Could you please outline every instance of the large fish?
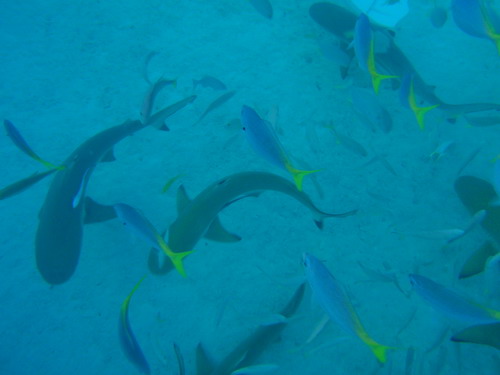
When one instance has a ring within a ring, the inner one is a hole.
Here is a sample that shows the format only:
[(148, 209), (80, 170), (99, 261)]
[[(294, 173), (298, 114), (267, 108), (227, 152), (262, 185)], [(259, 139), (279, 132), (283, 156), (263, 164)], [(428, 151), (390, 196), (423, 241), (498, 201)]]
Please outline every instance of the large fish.
[[(480, 112), (492, 110), (500, 111), (500, 104), (490, 103), (450, 104), (445, 102), (435, 95), (434, 91), (435, 87), (427, 84), (415, 69), (411, 62), (396, 44), (390, 33), (384, 32), (388, 43), (384, 51), (375, 53), (375, 60), (378, 68), (379, 67), (387, 74), (403, 77), (408, 74), (412, 75), (413, 79), (413, 88), (416, 95), (420, 98), (433, 105), (439, 105), (439, 109), (446, 111), (450, 120), (454, 119), (460, 115), (476, 112)], [(326, 30), (334, 35), (341, 41), (346, 53), (352, 57), (353, 53), (349, 46), (352, 41), (357, 18), (356, 14), (340, 6), (326, 2), (321, 2), (312, 5), (309, 10), (310, 15), (314, 21)]]
[(333, 217), (344, 217), (355, 214), (357, 210), (336, 214), (327, 213), (319, 210), (305, 193), (298, 191), (292, 183), (281, 177), (273, 174), (261, 172), (246, 172), (235, 174), (224, 178), (209, 186), (190, 202), (182, 186), (178, 192), (178, 217), (171, 225), (168, 232), (168, 245), (175, 252), (182, 252), (191, 251), (198, 241), (204, 236), (209, 239), (225, 242), (239, 241), (239, 237), (226, 231), (222, 226), (217, 215), (223, 209), (234, 201), (251, 194), (267, 190), (276, 191), (290, 196), (300, 202), (312, 212), (317, 226), (321, 229), (324, 218)]
[(279, 314), (285, 318), (285, 320), (272, 324), (260, 325), (257, 330), (244, 340), (234, 349), (217, 365), (213, 364), (209, 359), (201, 343), (197, 349), (197, 375), (229, 375), (238, 369), (247, 368), (252, 365), (257, 358), (261, 355), (268, 345), (277, 340), (284, 329), (287, 325), (287, 319), (291, 318), (299, 307), (303, 297), (305, 289), (305, 284), (301, 284), (285, 307)]
[(500, 351), (500, 323), (492, 323), (490, 324), (485, 324), (473, 326), (467, 328), (457, 333), (452, 336), (451, 340), (455, 342), (463, 342), (472, 343), (491, 346)]
[(324, 264), (315, 257), (307, 253), (303, 255), (303, 261), (306, 277), (315, 298), (319, 304), (332, 320), (338, 324), (343, 330), (361, 339), (370, 349), (380, 363), (385, 363), (387, 359), (387, 350), (392, 348), (378, 343), (370, 337), (361, 323), (352, 303), (340, 284), (329, 271)]
[[(56, 173), (39, 214), (39, 223), (36, 235), (35, 246), (36, 263), (39, 271), (44, 279), (50, 284), (60, 284), (68, 280), (76, 270), (81, 248), (84, 222), (89, 222), (109, 219), (115, 216), (112, 208), (106, 206), (105, 211), (110, 213), (97, 218), (89, 215), (91, 208), (97, 214), (98, 208), (96, 204), (92, 205), (88, 203), (93, 201), (86, 199), (86, 187), (92, 173), (97, 164), (104, 159), (112, 159), (112, 150), (114, 145), (123, 139), (147, 126), (138, 121), (127, 121), (122, 124), (105, 130), (91, 137), (70, 154), (63, 164), (65, 168)], [(177, 102), (170, 107), (180, 109)], [(186, 104), (190, 102), (185, 99), (180, 102)]]

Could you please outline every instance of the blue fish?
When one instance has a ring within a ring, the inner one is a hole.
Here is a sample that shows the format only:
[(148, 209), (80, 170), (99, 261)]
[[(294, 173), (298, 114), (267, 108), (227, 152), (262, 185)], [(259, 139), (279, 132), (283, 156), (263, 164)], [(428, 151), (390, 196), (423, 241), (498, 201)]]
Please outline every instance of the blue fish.
[(391, 75), (384, 75), (377, 72), (376, 68), (374, 44), (374, 38), (369, 19), (365, 14), (361, 14), (358, 19), (355, 26), (354, 48), (360, 68), (370, 74), (374, 91), (378, 93), (382, 80), (386, 79), (397, 78), (397, 76)]
[(453, 0), (452, 5), (452, 14), (455, 22), (460, 29), (466, 33), (474, 37), (486, 39), (490, 39), (496, 46), (498, 52), (500, 55), (500, 17), (486, 1), (476, 0)]
[(271, 163), (291, 173), (299, 191), (302, 191), (302, 184), (303, 178), (307, 175), (321, 170), (311, 170), (309, 171), (296, 169), (291, 163), (272, 126), (258, 115), (255, 110), (245, 105), (241, 109), (241, 121), (248, 141), (255, 152), (259, 154)]

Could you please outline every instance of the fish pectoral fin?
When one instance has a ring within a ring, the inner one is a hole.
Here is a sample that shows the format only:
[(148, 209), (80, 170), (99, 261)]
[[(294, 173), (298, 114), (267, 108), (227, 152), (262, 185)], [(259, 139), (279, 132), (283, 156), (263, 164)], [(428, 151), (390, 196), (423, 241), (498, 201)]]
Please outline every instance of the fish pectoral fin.
[(219, 218), (217, 216), (209, 226), (207, 231), (204, 237), (210, 240), (227, 243), (237, 242), (241, 240), (241, 237), (226, 230), (222, 225)]
[(112, 148), (106, 152), (100, 161), (101, 162), (111, 162), (116, 160), (115, 156), (114, 155), (114, 149)]
[(98, 203), (89, 197), (85, 197), (84, 208), (84, 224), (88, 224), (102, 222), (116, 218), (116, 213), (113, 206), (107, 205), (103, 205)]
[(196, 375), (208, 375), (212, 373), (215, 367), (213, 360), (209, 357), (205, 349), (201, 343), (198, 343), (196, 350)]
[(191, 199), (189, 198), (185, 189), (183, 185), (180, 185), (177, 191), (177, 199), (176, 203), (177, 213), (179, 213), (183, 211), (185, 207), (189, 205), (191, 203)]

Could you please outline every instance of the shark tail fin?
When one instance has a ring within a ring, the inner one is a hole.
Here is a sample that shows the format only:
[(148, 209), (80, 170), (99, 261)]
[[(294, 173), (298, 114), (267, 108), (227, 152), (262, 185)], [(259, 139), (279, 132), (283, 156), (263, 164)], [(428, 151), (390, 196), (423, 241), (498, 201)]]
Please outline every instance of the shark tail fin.
[(286, 164), (286, 168), (292, 175), (296, 186), (299, 191), (302, 191), (302, 188), (303, 178), (307, 175), (318, 172), (322, 171), (322, 169), (312, 170), (300, 170), (295, 168), (289, 164)]

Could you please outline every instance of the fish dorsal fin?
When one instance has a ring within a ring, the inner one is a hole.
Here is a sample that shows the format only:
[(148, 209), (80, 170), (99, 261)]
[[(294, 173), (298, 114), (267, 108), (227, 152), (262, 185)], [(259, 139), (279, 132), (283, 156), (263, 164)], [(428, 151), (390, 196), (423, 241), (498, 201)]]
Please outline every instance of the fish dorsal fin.
[(114, 149), (112, 148), (108, 150), (101, 159), (100, 161), (103, 162), (111, 162), (116, 160), (116, 159), (114, 155)]
[(212, 373), (215, 367), (215, 366), (211, 358), (209, 358), (205, 349), (201, 343), (200, 342), (197, 346), (196, 351), (196, 369), (197, 367), (196, 374), (199, 375), (208, 375)]
[(185, 207), (186, 207), (191, 203), (191, 199), (189, 198), (185, 189), (183, 185), (180, 185), (177, 191), (177, 213), (179, 213), (183, 211)]
[(113, 219), (117, 216), (113, 206), (99, 204), (90, 197), (85, 197), (84, 206), (84, 224), (86, 224), (102, 222)]
[(206, 233), (204, 237), (211, 240), (219, 242), (229, 243), (233, 242), (237, 242), (241, 240), (241, 237), (235, 234), (228, 232), (222, 225), (218, 217), (216, 217), (212, 222), (208, 228)]

